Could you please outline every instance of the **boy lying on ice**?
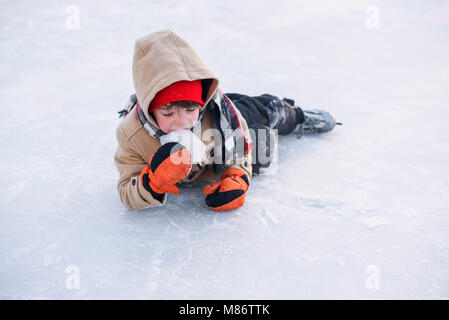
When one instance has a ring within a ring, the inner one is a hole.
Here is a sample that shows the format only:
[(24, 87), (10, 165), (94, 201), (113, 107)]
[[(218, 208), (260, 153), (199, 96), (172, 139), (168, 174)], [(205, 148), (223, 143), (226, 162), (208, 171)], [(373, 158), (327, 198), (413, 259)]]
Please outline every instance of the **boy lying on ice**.
[(168, 192), (179, 194), (176, 184), (193, 181), (211, 181), (204, 189), (206, 204), (215, 211), (223, 211), (235, 209), (243, 205), (249, 188), (252, 175), (260, 173), (260, 169), (269, 166), (265, 156), (270, 153), (272, 137), (277, 134), (285, 135), (295, 131), (299, 136), (304, 132), (324, 132), (332, 130), (336, 123), (330, 113), (320, 110), (306, 111), (294, 105), (294, 101), (267, 94), (255, 97), (234, 93), (224, 93), (220, 90), (218, 78), (203, 62), (191, 46), (177, 34), (167, 29), (152, 33), (136, 41), (133, 62), (133, 77), (136, 94), (131, 96), (127, 108), (119, 112), (124, 119), (120, 123), (116, 132), (119, 145), (114, 160), (119, 172), (118, 190), (122, 203), (129, 209), (136, 210), (165, 204)]

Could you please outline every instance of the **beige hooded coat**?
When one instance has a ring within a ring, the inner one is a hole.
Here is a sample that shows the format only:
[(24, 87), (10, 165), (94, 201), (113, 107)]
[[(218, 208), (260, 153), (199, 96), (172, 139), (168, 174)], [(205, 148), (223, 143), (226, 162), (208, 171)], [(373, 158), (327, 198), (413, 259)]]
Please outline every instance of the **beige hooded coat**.
[[(206, 106), (218, 88), (219, 81), (213, 72), (208, 68), (190, 45), (178, 35), (170, 30), (161, 30), (136, 40), (133, 61), (133, 79), (138, 101), (147, 119), (158, 127), (157, 123), (148, 111), (148, 107), (157, 92), (177, 81), (188, 80), (209, 79), (209, 81), (203, 81), (203, 99)], [(133, 108), (129, 114), (122, 120), (116, 131), (118, 146), (114, 159), (115, 163), (120, 175), (118, 183), (118, 191), (122, 202), (127, 208), (135, 210), (164, 205), (168, 194), (164, 195), (162, 203), (155, 199), (142, 185), (140, 179), (140, 174), (143, 168), (147, 166), (150, 158), (160, 146), (160, 142), (147, 133), (137, 116), (136, 108)], [(207, 108), (201, 122), (201, 130), (196, 135), (205, 143), (208, 157), (200, 165), (193, 165), (190, 174), (182, 181), (216, 181), (220, 176), (212, 171), (213, 158), (210, 153), (214, 148), (214, 140), (209, 136), (206, 140), (202, 139), (204, 131), (213, 127), (210, 113)], [(231, 167), (241, 168), (252, 178), (251, 151), (242, 159), (237, 159)], [(251, 143), (251, 139), (246, 121), (236, 109), (239, 120), (246, 138)]]

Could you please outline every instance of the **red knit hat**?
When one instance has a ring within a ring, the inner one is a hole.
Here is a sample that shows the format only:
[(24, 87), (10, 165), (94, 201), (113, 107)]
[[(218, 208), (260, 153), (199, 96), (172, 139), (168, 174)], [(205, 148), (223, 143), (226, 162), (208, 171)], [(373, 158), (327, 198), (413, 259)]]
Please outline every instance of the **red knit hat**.
[(151, 102), (149, 106), (149, 112), (152, 112), (161, 106), (168, 103), (173, 102), (187, 100), (196, 102), (202, 105), (204, 104), (202, 97), (202, 89), (201, 80), (190, 81), (183, 80), (174, 83), (163, 89), (157, 93)]

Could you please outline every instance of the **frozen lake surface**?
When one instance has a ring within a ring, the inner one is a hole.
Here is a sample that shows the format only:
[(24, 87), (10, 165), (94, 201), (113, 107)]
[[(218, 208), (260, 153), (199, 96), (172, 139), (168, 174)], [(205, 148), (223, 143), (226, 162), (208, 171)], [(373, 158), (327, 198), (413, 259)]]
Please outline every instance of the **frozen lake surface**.
[[(356, 1), (330, 2), (300, 1), (254, 2), (204, 1), (140, 1), (131, 6), (123, 1), (76, 1), (74, 8), (54, 1), (0, 2), (0, 299), (445, 299), (449, 298), (449, 88), (449, 3), (445, 1)], [(279, 138), (279, 162), (275, 174), (254, 176), (243, 208), (220, 214), (206, 207), (201, 185), (184, 186), (179, 196), (169, 195), (166, 206), (132, 213), (121, 204), (116, 188), (118, 173), (113, 162), (118, 111), (133, 91), (131, 66), (134, 41), (143, 35), (168, 27), (189, 41), (220, 79), (223, 91), (256, 95), (267, 93), (294, 99), (304, 109), (323, 108), (345, 124), (330, 133), (298, 139), (293, 135)]]

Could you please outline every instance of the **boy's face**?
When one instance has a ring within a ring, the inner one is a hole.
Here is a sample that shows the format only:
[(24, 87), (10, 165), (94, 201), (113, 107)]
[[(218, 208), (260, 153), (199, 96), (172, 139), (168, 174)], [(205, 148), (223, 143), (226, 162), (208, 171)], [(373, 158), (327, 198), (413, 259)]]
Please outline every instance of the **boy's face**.
[(198, 104), (186, 107), (176, 105), (176, 102), (166, 104), (153, 111), (153, 114), (161, 130), (166, 133), (179, 129), (190, 129), (194, 126), (198, 119), (200, 109), (200, 105)]

